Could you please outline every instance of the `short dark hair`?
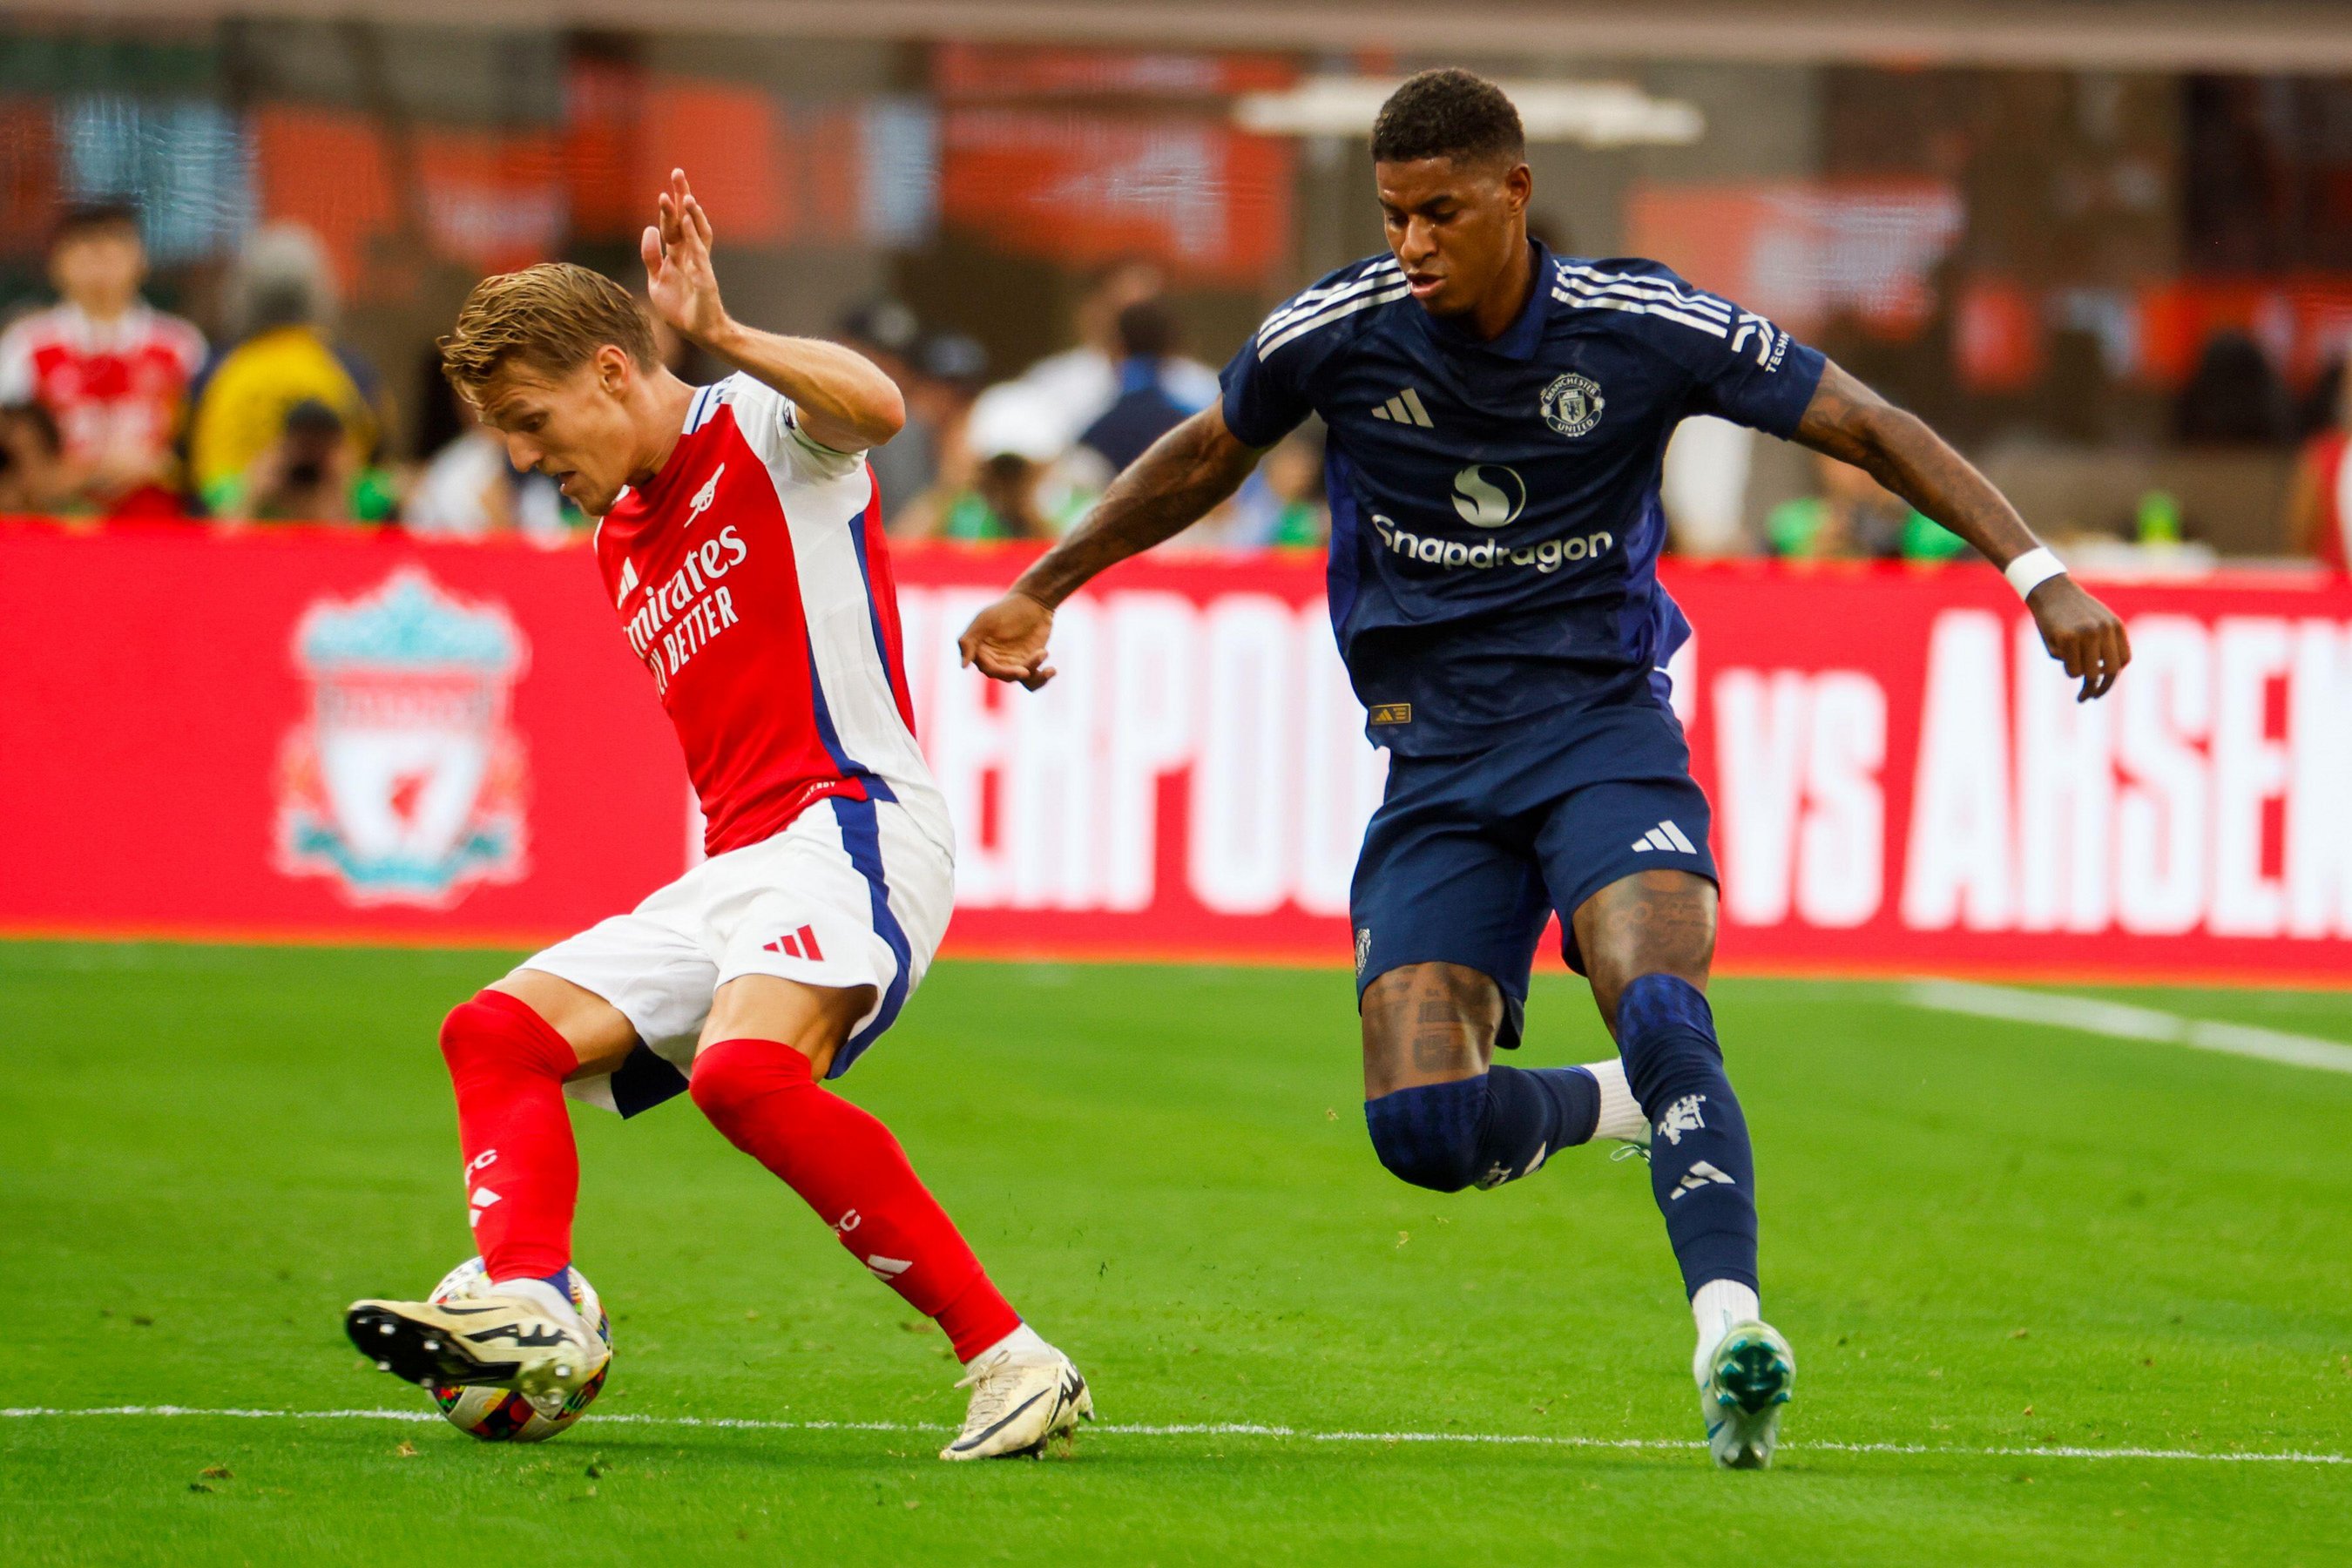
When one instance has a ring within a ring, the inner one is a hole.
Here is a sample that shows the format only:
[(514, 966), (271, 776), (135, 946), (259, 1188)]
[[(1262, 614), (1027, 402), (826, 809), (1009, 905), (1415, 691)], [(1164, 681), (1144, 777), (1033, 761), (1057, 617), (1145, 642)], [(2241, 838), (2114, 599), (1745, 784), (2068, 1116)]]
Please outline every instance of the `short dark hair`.
[(1176, 333), (1175, 321), (1166, 308), (1158, 300), (1147, 300), (1129, 304), (1119, 312), (1115, 325), (1122, 355), (1131, 358), (1162, 358), (1173, 351)]
[(1424, 70), (1408, 79), (1387, 100), (1376, 116), (1370, 148), (1375, 162), (1412, 162), (1439, 156), (1471, 162), (1497, 156), (1517, 163), (1525, 156), (1525, 134), (1519, 116), (1507, 96), (1495, 84), (1465, 69), (1448, 68)]
[(51, 234), (51, 246), (89, 234), (112, 229), (128, 228), (135, 233), (141, 228), (141, 211), (135, 204), (122, 200), (91, 200), (68, 204), (59, 214)]

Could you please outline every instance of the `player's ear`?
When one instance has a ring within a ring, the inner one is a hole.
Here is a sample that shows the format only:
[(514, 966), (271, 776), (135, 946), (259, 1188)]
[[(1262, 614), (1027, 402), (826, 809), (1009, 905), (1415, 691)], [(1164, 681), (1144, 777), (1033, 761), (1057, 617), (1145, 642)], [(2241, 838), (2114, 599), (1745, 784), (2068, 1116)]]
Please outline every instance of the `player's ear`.
[(1529, 165), (1521, 160), (1508, 169), (1503, 177), (1502, 183), (1507, 205), (1515, 214), (1524, 212), (1531, 197), (1532, 190), (1532, 174)]
[(608, 395), (617, 398), (625, 395), (636, 368), (625, 350), (613, 344), (604, 344), (597, 351), (594, 361), (598, 386)]

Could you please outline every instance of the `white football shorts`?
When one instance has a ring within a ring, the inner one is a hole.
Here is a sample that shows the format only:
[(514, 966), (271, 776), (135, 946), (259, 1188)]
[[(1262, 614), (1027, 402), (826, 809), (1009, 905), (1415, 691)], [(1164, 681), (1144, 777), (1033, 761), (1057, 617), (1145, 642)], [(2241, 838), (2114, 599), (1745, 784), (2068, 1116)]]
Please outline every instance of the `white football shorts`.
[(717, 988), (741, 974), (765, 974), (830, 989), (873, 986), (877, 999), (837, 1054), (827, 1076), (838, 1077), (891, 1025), (926, 972), (949, 923), (953, 898), (953, 855), (902, 804), (833, 798), (817, 802), (771, 838), (717, 855), (651, 895), (627, 914), (613, 917), (533, 956), (520, 967), (552, 973), (606, 999), (628, 1019), (645, 1046), (614, 1072), (566, 1083), (572, 1097), (629, 1116), (683, 1089)]

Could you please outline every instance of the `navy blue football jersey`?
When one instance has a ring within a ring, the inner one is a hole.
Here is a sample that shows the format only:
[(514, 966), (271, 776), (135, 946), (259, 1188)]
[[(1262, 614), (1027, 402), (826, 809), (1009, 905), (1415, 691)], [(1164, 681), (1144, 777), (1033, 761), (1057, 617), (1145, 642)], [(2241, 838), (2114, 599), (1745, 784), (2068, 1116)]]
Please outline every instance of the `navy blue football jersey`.
[(1663, 453), (1675, 424), (1688, 414), (1716, 415), (1786, 438), (1795, 430), (1823, 371), (1823, 357), (1765, 319), (1695, 288), (1654, 260), (1561, 258), (1536, 245), (1536, 287), (1521, 316), (1496, 339), (1483, 342), (1413, 301), (1396, 259), (1386, 255), (1340, 268), (1276, 309), (1222, 373), (1223, 418), (1244, 444), (1268, 447), (1314, 412), (1328, 426), (1329, 613), (1373, 742), (1412, 757), (1477, 752), (1544, 716), (1616, 702), (1656, 700), (1662, 669), (1690, 627), (1655, 577), (1666, 530), (1658, 493)]

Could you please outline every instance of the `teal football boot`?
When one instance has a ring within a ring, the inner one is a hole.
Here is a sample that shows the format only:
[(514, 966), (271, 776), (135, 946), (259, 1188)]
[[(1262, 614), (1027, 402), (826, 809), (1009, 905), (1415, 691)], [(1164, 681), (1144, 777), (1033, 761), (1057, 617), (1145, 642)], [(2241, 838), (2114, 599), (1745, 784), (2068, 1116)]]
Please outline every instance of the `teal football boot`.
[(1707, 1376), (1700, 1390), (1700, 1402), (1710, 1449), (1717, 1465), (1726, 1468), (1759, 1469), (1770, 1467), (1782, 1407), (1790, 1401), (1795, 1376), (1795, 1357), (1786, 1340), (1769, 1325), (1754, 1321), (1732, 1324), (1706, 1359)]

